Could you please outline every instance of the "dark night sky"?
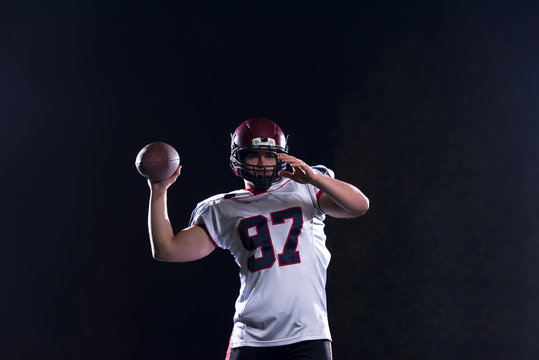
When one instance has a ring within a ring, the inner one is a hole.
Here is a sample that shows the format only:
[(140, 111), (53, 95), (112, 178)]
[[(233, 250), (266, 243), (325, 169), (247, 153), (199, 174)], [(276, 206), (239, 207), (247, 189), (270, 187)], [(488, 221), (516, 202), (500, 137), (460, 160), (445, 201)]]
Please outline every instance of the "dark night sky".
[[(186, 359), (223, 357), (232, 323), (233, 306), (238, 288), (237, 269), (230, 255), (221, 250), (198, 262), (183, 264), (158, 263), (151, 258), (146, 224), (148, 187), (133, 165), (139, 148), (152, 141), (165, 141), (178, 148), (184, 168), (180, 179), (171, 190), (169, 210), (176, 231), (183, 228), (198, 201), (241, 185), (228, 168), (229, 133), (245, 119), (257, 116), (272, 118), (290, 135), (290, 152), (311, 164), (335, 165), (336, 132), (342, 104), (350, 94), (362, 94), (388, 44), (398, 44), (409, 33), (424, 33), (427, 50), (437, 42), (445, 28), (455, 26), (489, 34), (510, 50), (512, 64), (510, 77), (520, 104), (513, 122), (497, 123), (485, 118), (484, 128), (511, 128), (511, 152), (518, 160), (514, 179), (523, 168), (537, 180), (538, 148), (533, 142), (538, 133), (537, 114), (539, 46), (538, 7), (501, 3), (432, 5), (416, 2), (356, 2), (352, 5), (322, 4), (303, 2), (261, 2), (256, 4), (221, 2), (111, 2), (81, 1), (45, 3), (21, 1), (0, 4), (0, 135), (3, 195), (1, 221), (0, 284), (1, 288), (0, 355), (4, 358), (28, 358), (46, 354), (45, 358), (130, 359), (167, 356)], [(530, 251), (527, 262), (536, 264), (539, 248), (537, 219), (532, 212), (527, 215), (531, 243), (514, 245)], [(369, 359), (410, 358), (410, 349), (400, 348), (381, 355), (364, 345), (357, 354)], [(520, 342), (526, 353), (508, 347), (503, 358), (538, 358), (539, 347)], [(519, 288), (525, 298), (539, 298), (534, 276)], [(384, 176), (403, 171), (406, 165), (389, 168)], [(524, 300), (507, 306), (529, 308), (530, 303)], [(507, 319), (510, 328), (520, 327), (518, 320)], [(537, 194), (520, 194), (524, 199), (537, 199)], [(538, 325), (529, 325), (531, 333), (539, 335)], [(428, 178), (427, 171), (417, 177), (418, 183)], [(518, 208), (537, 211), (536, 204)], [(506, 221), (504, 217), (492, 218), (493, 223)], [(330, 303), (340, 295), (329, 293)], [(506, 89), (501, 88), (498, 97), (504, 98)], [(352, 333), (344, 342), (357, 337)]]

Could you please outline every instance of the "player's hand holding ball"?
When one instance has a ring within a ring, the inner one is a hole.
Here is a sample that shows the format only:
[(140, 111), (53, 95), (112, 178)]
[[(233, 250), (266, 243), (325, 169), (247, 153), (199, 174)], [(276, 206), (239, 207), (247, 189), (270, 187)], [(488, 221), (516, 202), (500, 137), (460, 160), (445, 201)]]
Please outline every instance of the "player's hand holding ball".
[(180, 173), (181, 168), (179, 155), (175, 148), (168, 144), (163, 142), (154, 142), (147, 145), (141, 149), (136, 158), (135, 164), (138, 171), (141, 175), (149, 180), (150, 185), (158, 185), (161, 187), (167, 188), (176, 180)]

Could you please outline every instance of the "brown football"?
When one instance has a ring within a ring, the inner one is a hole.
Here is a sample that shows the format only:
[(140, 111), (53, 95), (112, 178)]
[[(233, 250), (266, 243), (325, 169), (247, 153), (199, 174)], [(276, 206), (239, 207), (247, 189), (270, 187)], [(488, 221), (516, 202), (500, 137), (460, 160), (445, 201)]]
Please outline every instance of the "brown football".
[(180, 158), (178, 153), (175, 148), (168, 144), (163, 142), (152, 142), (141, 149), (136, 158), (135, 164), (138, 171), (144, 177), (157, 182), (167, 179), (176, 171), (180, 163)]

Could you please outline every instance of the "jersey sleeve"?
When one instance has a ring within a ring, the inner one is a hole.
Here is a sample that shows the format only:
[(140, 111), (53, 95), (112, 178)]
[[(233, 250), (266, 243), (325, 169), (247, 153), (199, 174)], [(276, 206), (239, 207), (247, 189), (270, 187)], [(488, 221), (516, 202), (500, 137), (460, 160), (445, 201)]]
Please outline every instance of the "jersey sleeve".
[(216, 247), (223, 247), (222, 240), (223, 230), (221, 226), (221, 222), (219, 220), (219, 211), (218, 207), (214, 206), (215, 202), (210, 200), (206, 200), (198, 204), (192, 213), (190, 218), (189, 225), (196, 225), (204, 227), (207, 233)]
[[(310, 195), (314, 205), (316, 209), (318, 209), (322, 214), (323, 212), (320, 208), (319, 203), (319, 199), (320, 197), (323, 193), (323, 191), (314, 186), (311, 185), (308, 187), (309, 191), (309, 195)], [(332, 178), (336, 178), (334, 172), (330, 169), (322, 165), (318, 165), (310, 167), (315, 171), (315, 172)]]

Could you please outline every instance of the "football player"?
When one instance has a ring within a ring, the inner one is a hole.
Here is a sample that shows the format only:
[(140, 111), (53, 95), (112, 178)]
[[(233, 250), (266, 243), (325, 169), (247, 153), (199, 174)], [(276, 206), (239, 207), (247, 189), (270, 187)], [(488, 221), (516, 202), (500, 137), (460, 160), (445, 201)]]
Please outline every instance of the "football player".
[(288, 153), (287, 139), (280, 127), (271, 120), (255, 117), (242, 123), (232, 135), (230, 165), (234, 173), (243, 179), (246, 188), (214, 196), (199, 203), (193, 211), (188, 227), (174, 235), (167, 213), (166, 195), (168, 187), (174, 183), (180, 174), (181, 165), (172, 177), (161, 182), (148, 181), (151, 189), (149, 216), (149, 226), (153, 257), (158, 260), (179, 262), (196, 260), (208, 255), (217, 247), (230, 250), (240, 268), (240, 292), (236, 302), (233, 328), (226, 359), (331, 359), (331, 336), (328, 322), (325, 286), (330, 254), (325, 244), (324, 221), (326, 215), (341, 218), (353, 218), (364, 214), (369, 207), (369, 200), (357, 187), (336, 179), (332, 171), (323, 166), (310, 166)]

